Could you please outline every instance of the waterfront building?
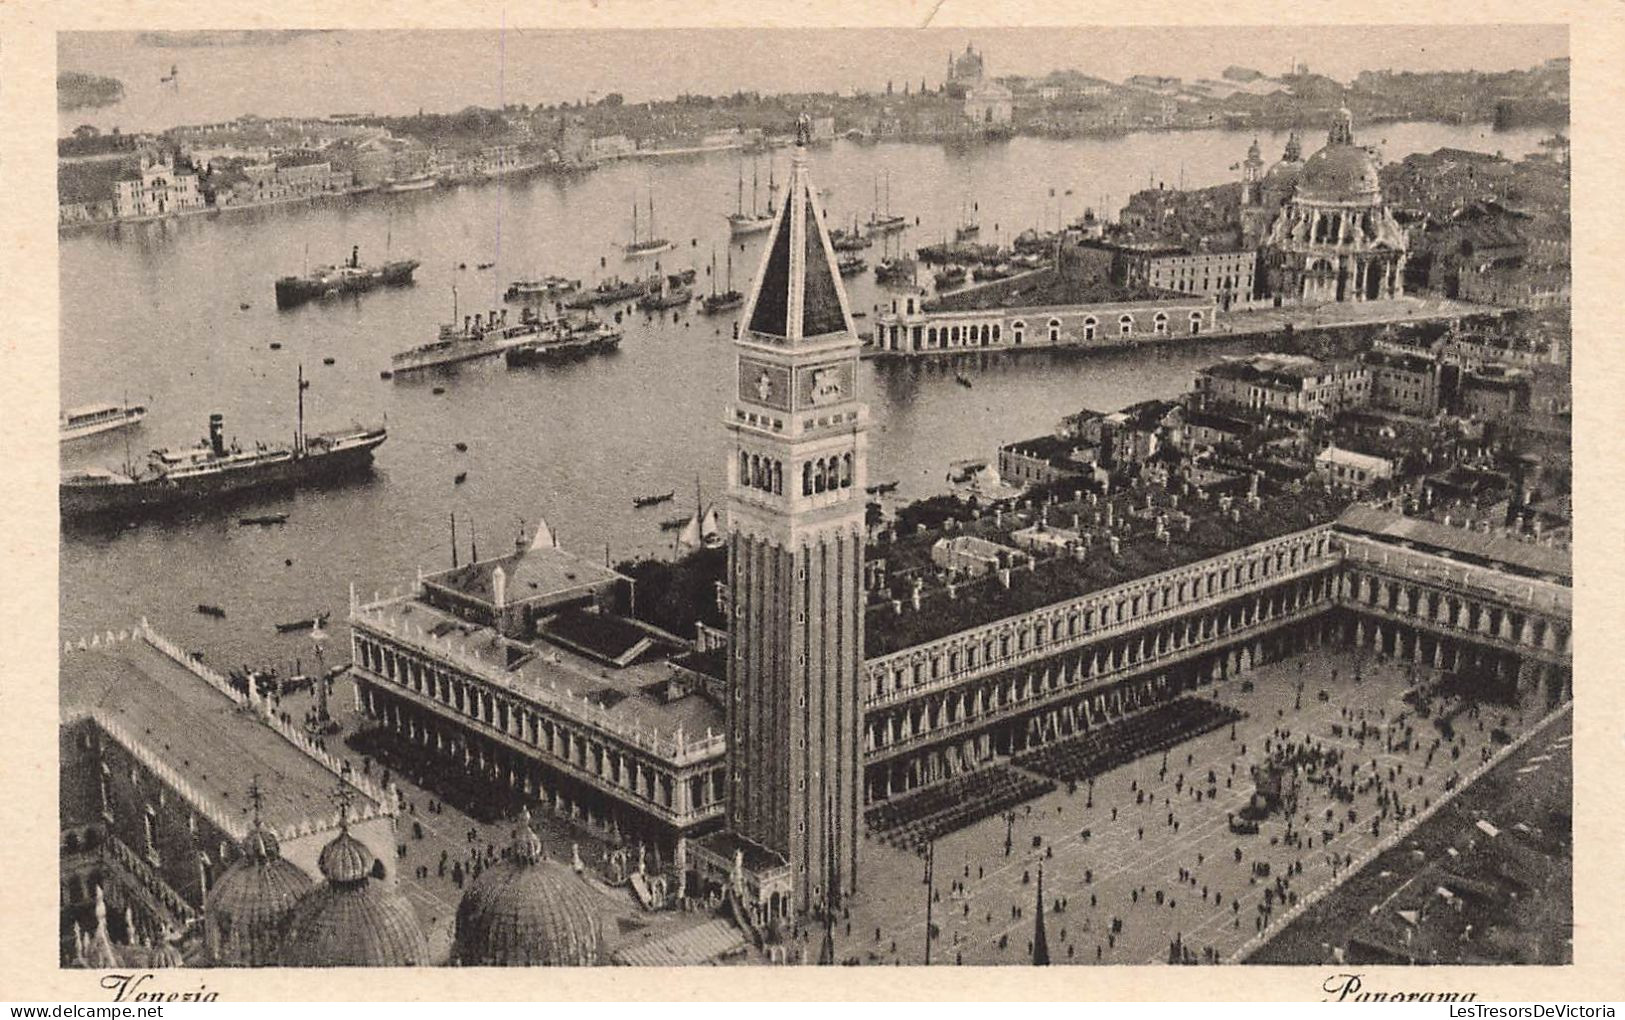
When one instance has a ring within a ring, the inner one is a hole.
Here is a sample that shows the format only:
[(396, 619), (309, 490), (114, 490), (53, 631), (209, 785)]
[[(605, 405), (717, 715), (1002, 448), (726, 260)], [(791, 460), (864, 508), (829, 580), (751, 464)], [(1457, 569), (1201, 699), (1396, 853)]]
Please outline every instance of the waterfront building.
[[(320, 850), (339, 826), (332, 797), (336, 785), (349, 797), (351, 835), (378, 852), (395, 847), (394, 797), (362, 776), (352, 775), (301, 731), (279, 720), (265, 698), (248, 694), (143, 625), (65, 648), (59, 671), (61, 882), (63, 944), (73, 924), (91, 931), (98, 900), (112, 908), (114, 936), (119, 942), (159, 944), (166, 932), (195, 934), (217, 890), (227, 899), (226, 924), (243, 901), (218, 884), (243, 865), (268, 869), (273, 890), (295, 891), (318, 878)], [(209, 945), (230, 959), (264, 961), (270, 946), (242, 933), (223, 933), (217, 924), (208, 934)], [(249, 781), (255, 776), (275, 777), (250, 796)], [(188, 944), (188, 959), (204, 960), (208, 949)]]
[(876, 349), (887, 354), (955, 353), (981, 349), (1007, 350), (1035, 347), (1113, 348), (1206, 335), (1216, 328), (1217, 304), (1212, 296), (1160, 290), (1140, 282), (1126, 283), (1113, 279), (1117, 255), (1109, 246), (1087, 242), (1062, 246), (1056, 265), (928, 300), (914, 295), (896, 296), (877, 318)]
[(544, 523), (529, 543), (517, 542), (512, 553), (421, 576), (410, 592), (352, 603), (350, 616), (356, 703), (398, 751), (488, 780), (495, 806), (532, 802), (599, 831), (642, 840), (670, 860), (679, 840), (703, 834), (721, 824), (725, 799), (723, 713), (702, 688), (686, 682), (672, 666), (672, 654), (686, 650), (681, 640), (626, 618), (635, 596), (630, 579), (560, 548)]
[(737, 389), (725, 420), (734, 446), (728, 469), (729, 513), (728, 798), (725, 830), (696, 847), (696, 863), (731, 884), (731, 891), (758, 920), (768, 922), (838, 905), (856, 886), (859, 798), (859, 680), (864, 654), (863, 621), (867, 410), (856, 394), (859, 345), (817, 191), (809, 179), (806, 151), (813, 125), (801, 118), (784, 200), (744, 312), (737, 341)]
[(1347, 109), (1339, 111), (1328, 134), (1327, 144), (1305, 162), (1265, 239), (1265, 257), (1270, 268), (1269, 290), (1281, 302), (1317, 303), (1389, 299), (1403, 294), (1407, 237), (1385, 204), (1374, 152), (1355, 143), (1351, 115)]
[(986, 81), (969, 88), (964, 97), (964, 116), (970, 123), (985, 128), (1008, 128), (1012, 120), (1014, 96), (1010, 89), (995, 81)]
[(1069, 478), (1093, 475), (1095, 465), (1102, 455), (1099, 444), (1086, 444), (1073, 437), (1045, 435), (1000, 446), (998, 453), (998, 472), (1001, 479), (1012, 484), (1046, 486)]
[(171, 156), (144, 154), (138, 165), (120, 176), (114, 183), (113, 199), (115, 216), (120, 219), (159, 216), (203, 208), (205, 202), (195, 171), (178, 168)]
[(1329, 415), (1341, 410), (1366, 405), (1370, 390), (1370, 375), (1365, 365), (1357, 360), (1337, 360), (1324, 362), (1306, 356), (1273, 353), (1227, 359), (1198, 371), (1191, 396), (1194, 406), (1205, 409), (1233, 408), (1304, 415)]
[(1255, 278), (1258, 256), (1256, 249), (1240, 248), (1191, 250), (1181, 245), (1134, 243), (1115, 244), (1099, 242), (1119, 255), (1114, 270), (1126, 284), (1189, 296), (1204, 297), (1216, 303), (1221, 311), (1251, 303), (1257, 295)]

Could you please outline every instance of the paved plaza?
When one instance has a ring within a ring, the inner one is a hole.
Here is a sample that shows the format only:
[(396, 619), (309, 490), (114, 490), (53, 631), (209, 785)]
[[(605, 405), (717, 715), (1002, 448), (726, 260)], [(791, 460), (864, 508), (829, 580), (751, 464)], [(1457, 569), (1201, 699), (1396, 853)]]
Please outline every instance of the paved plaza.
[[(1347, 876), (1348, 864), (1394, 832), (1399, 820), (1442, 796), (1453, 777), (1465, 776), (1496, 748), (1491, 735), (1504, 714), (1514, 739), (1535, 716), (1489, 705), (1477, 712), (1443, 699), (1435, 702), (1435, 717), (1456, 708), (1454, 743), (1439, 740), (1439, 731), (1402, 700), (1415, 665), (1323, 649), (1255, 669), (1243, 680), (1237, 678), (1200, 693), (1248, 713), (1237, 725), (1188, 741), (1167, 754), (1138, 759), (1070, 792), (1064, 786), (1016, 810), (1013, 825), (996, 816), (936, 842), (931, 964), (1029, 964), (1038, 871), (1043, 866), (1047, 942), (1053, 963), (1165, 964), (1175, 955), (1194, 962), (1223, 962), (1311, 890)], [(923, 859), (870, 837), (861, 846), (860, 890), (836, 932), (838, 957), (868, 964), (925, 963), (926, 899)], [(1294, 840), (1278, 812), (1263, 821), (1257, 834), (1233, 834), (1228, 817), (1246, 805), (1255, 787), (1248, 770), (1283, 742), (1343, 753), (1334, 777), (1354, 790), (1352, 803), (1333, 800), (1324, 786), (1302, 784)], [(1398, 746), (1408, 727), (1413, 735), (1408, 751)]]

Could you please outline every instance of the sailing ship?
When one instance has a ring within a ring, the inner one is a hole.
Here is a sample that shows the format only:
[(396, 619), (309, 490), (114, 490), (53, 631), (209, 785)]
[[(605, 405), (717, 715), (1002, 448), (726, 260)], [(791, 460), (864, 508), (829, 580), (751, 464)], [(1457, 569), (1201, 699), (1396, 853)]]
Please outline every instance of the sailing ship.
[(498, 355), (543, 332), (550, 325), (531, 308), (523, 307), (518, 323), (509, 324), (507, 310), (491, 310), (488, 317), (477, 313), (472, 316), (464, 316), (460, 328), (456, 321), (456, 292), (454, 287), (454, 322), (440, 325), (437, 340), (391, 355), (391, 371), (396, 374), (473, 360)]
[(978, 209), (977, 203), (972, 203), (972, 218), (966, 218), (962, 204), (960, 223), (955, 230), (955, 241), (969, 241), (974, 239), (979, 235), (980, 227), (974, 216)]
[(712, 293), (702, 300), (702, 311), (706, 314), (718, 314), (740, 307), (745, 299), (744, 295), (733, 288), (731, 273), (731, 247), (727, 257), (727, 290), (719, 292), (716, 286), (716, 266), (715, 251), (713, 251), (711, 267), (712, 285)]
[(908, 224), (905, 216), (892, 214), (890, 204), (890, 170), (886, 176), (885, 203), (885, 214), (881, 214), (878, 175), (876, 179), (876, 190), (875, 205), (867, 225), (867, 231), (870, 236), (900, 231), (906, 228)]
[(860, 251), (870, 246), (873, 242), (859, 230), (855, 214), (851, 229), (837, 228), (829, 233), (831, 246), (836, 252), (849, 252)]
[(960, 286), (965, 283), (967, 276), (966, 268), (959, 266), (950, 266), (934, 274), (934, 282), (937, 289), (942, 290)]
[(65, 443), (111, 430), (132, 426), (142, 421), (147, 413), (144, 405), (116, 404), (95, 404), (64, 410), (60, 415), (59, 441)]
[(837, 257), (837, 269), (840, 276), (847, 277), (863, 272), (867, 267), (867, 261), (860, 255), (853, 253), (846, 253)]
[(632, 237), (630, 242), (622, 247), (626, 258), (640, 258), (675, 248), (674, 242), (655, 235), (654, 203), (651, 190), (649, 198), (649, 236), (640, 239), (638, 225), (638, 210), (635, 200), (632, 206)]
[(209, 435), (193, 448), (154, 450), (147, 465), (139, 470), (127, 463), (122, 471), (92, 469), (64, 475), (59, 486), (60, 510), (64, 517), (87, 517), (110, 513), (138, 513), (178, 505), (206, 505), (241, 493), (277, 486), (295, 486), (356, 475), (370, 465), (374, 450), (388, 438), (386, 428), (355, 426), (348, 430), (309, 436), (304, 431), (304, 390), (309, 386), (299, 369), (296, 429), (291, 446), (275, 446), (259, 443), (249, 450), (224, 441), (222, 414), (209, 415)]
[(696, 499), (695, 512), (677, 538), (676, 543), (679, 547), (690, 548), (719, 548), (725, 540), (722, 531), (719, 513), (715, 505), (708, 507), (704, 505), (698, 477), (696, 477)]
[(739, 237), (753, 235), (768, 230), (772, 225), (774, 217), (770, 207), (765, 214), (758, 211), (757, 201), (759, 172), (753, 165), (752, 203), (748, 214), (743, 207), (743, 185), (741, 168), (736, 185), (736, 212), (728, 215), (731, 237)]
[(394, 260), (377, 266), (364, 266), (359, 263), (359, 246), (353, 246), (350, 258), (342, 266), (323, 266), (302, 276), (285, 276), (274, 282), (278, 309), (291, 308), (313, 299), (369, 290), (381, 286), (402, 286), (411, 284), (414, 271), (421, 263), (415, 259)]

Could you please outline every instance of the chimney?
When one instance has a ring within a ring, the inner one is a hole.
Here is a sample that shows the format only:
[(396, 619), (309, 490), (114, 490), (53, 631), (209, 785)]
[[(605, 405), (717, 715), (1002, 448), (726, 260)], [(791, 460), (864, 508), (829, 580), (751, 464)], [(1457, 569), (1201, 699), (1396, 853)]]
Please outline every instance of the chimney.
[(1191, 529), (1193, 518), (1189, 513), (1182, 515), (1182, 529), (1184, 533), (1189, 533)]
[(1179, 504), (1179, 495), (1176, 493), (1169, 493), (1170, 508), (1177, 508)]
[(913, 610), (917, 612), (922, 608), (922, 599), (921, 590), (918, 583), (911, 594), (911, 602)]
[(953, 600), (957, 598), (957, 585), (951, 581), (946, 584), (946, 592), (949, 598)]
[(897, 599), (893, 599), (891, 604), (895, 615), (901, 616), (902, 612), (902, 601)]
[(1230, 515), (1233, 522), (1238, 523), (1241, 521), (1241, 513), (1239, 508), (1231, 508)]
[(209, 440), (211, 449), (216, 456), (224, 456), (223, 429), (223, 415), (216, 413), (209, 416)]
[(998, 509), (996, 508), (994, 512), (995, 525), (1002, 525), (1002, 509)]
[(1072, 529), (1075, 531), (1080, 529), (1081, 522), (1079, 513), (1074, 513), (1072, 516)]
[(1082, 490), (1074, 490), (1073, 497), (1073, 502), (1078, 502), (1082, 500), (1083, 496)]
[(1109, 536), (1109, 544), (1112, 555), (1116, 556), (1120, 554), (1120, 538), (1114, 534)]
[(469, 332), (472, 320), (471, 316), (465, 314), (463, 322), (463, 332)]
[(500, 565), (493, 570), (492, 579), (493, 602), (499, 610), (506, 606), (506, 573)]
[(1011, 586), (1011, 570), (1007, 567), (1001, 567), (998, 571), (998, 578), (1001, 585), (1008, 590)]

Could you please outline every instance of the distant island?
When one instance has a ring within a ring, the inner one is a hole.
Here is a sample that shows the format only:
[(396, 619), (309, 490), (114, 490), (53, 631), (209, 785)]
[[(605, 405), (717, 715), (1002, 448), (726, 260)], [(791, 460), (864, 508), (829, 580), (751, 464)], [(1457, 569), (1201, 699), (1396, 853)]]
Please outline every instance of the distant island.
[(138, 45), (163, 48), (247, 46), (258, 46), (284, 44), (306, 35), (315, 34), (324, 30), (194, 30), (190, 31), (146, 31), (139, 33), (136, 40)]
[(117, 103), (124, 98), (124, 84), (118, 79), (79, 72), (59, 72), (57, 79), (58, 108), (61, 112), (91, 107), (103, 107)]

